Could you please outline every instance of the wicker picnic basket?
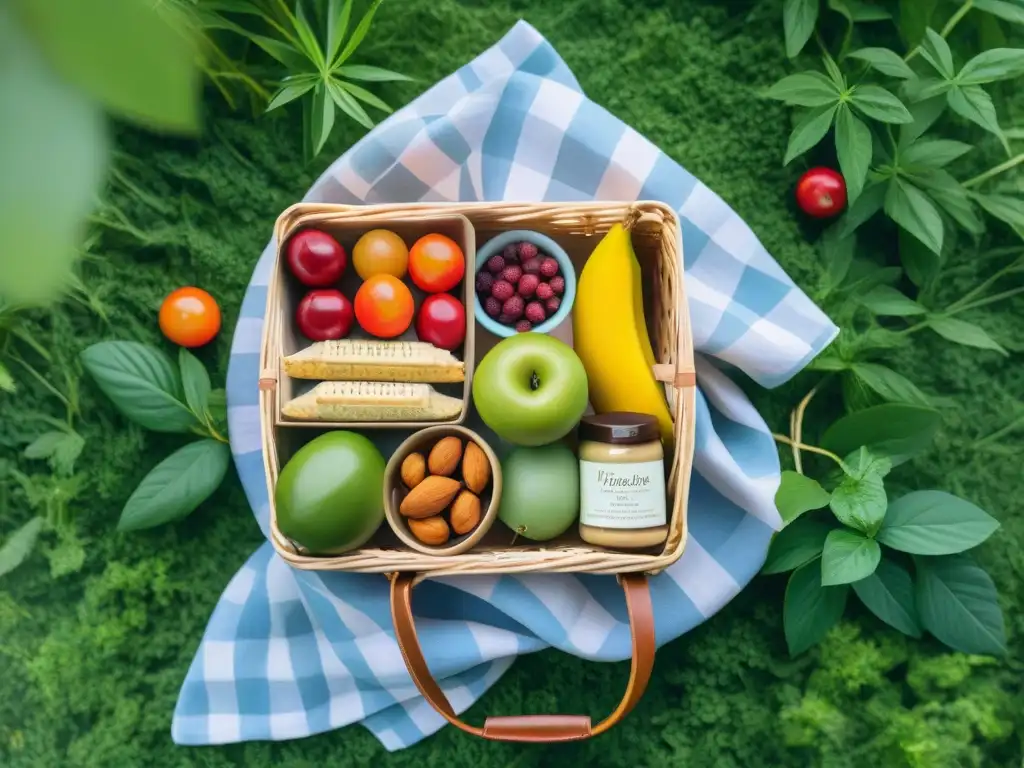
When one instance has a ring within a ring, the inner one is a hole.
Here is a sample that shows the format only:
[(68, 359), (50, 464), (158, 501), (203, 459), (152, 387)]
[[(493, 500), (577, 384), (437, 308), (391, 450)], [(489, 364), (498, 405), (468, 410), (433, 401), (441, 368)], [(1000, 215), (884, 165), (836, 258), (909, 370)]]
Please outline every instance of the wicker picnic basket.
[[(355, 206), (306, 203), (294, 205), (281, 214), (274, 230), (279, 249), (292, 233), (309, 226), (342, 234), (389, 226), (396, 220), (408, 228), (464, 216), (472, 226), (475, 243), (482, 243), (506, 230), (531, 229), (553, 237), (568, 252), (578, 271), (599, 240), (616, 223), (628, 221), (643, 279), (650, 334), (656, 358), (655, 377), (664, 384), (674, 423), (674, 450), (670, 458), (667, 491), (669, 515), (667, 540), (657, 552), (624, 552), (588, 545), (573, 529), (554, 541), (540, 543), (521, 539), (513, 543), (494, 529), (467, 553), (443, 556), (420, 553), (404, 545), (385, 525), (363, 548), (341, 554), (318, 556), (306, 552), (279, 531), (274, 499), (279, 470), (293, 451), (316, 433), (280, 419), (280, 389), (286, 384), (281, 362), (288, 325), (283, 270), (275, 266), (270, 280), (261, 352), (260, 418), (271, 515), (271, 539), (277, 554), (297, 569), (387, 574), (391, 581), (392, 611), (397, 638), (413, 680), (428, 702), (453, 725), (469, 733), (493, 740), (535, 742), (579, 740), (604, 732), (622, 718), (639, 701), (651, 673), (655, 651), (654, 620), (646, 576), (661, 571), (681, 557), (686, 541), (688, 494), (694, 447), (695, 381), (692, 335), (684, 289), (681, 226), (674, 210), (660, 202), (548, 203), (428, 203)], [(429, 671), (414, 629), (411, 589), (422, 578), (469, 574), (556, 573), (616, 574), (625, 591), (632, 632), (633, 657), (627, 693), (613, 715), (592, 727), (589, 716), (526, 716), (489, 718), (482, 728), (461, 721)], [(477, 328), (475, 344), (467, 337), (466, 352), (479, 360), (495, 340), (481, 338), (485, 332)], [(471, 280), (472, 257), (467, 252), (467, 276)], [(467, 383), (474, 361), (466, 360)], [(370, 433), (372, 423), (361, 427)]]

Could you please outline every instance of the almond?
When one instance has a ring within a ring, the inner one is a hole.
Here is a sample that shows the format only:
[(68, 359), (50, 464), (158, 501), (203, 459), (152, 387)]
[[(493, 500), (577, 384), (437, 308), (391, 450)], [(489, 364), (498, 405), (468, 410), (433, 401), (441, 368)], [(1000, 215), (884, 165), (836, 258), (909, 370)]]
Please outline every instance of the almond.
[(411, 532), (422, 543), (435, 546), (444, 544), (448, 541), (450, 534), (449, 527), (442, 516), (433, 516), (422, 519), (408, 519), (408, 525)]
[(461, 488), (461, 484), (455, 479), (439, 476), (428, 476), (414, 488), (410, 492), (401, 502), (399, 511), (404, 517), (419, 519), (425, 518), (440, 514), (449, 504)]
[(469, 533), (479, 525), (481, 518), (481, 505), (480, 500), (472, 491), (464, 490), (456, 498), (450, 510), (451, 525), (456, 534), (461, 535)]
[(428, 467), (431, 475), (449, 476), (453, 475), (457, 468), (462, 457), (462, 442), (458, 437), (450, 436), (442, 439), (435, 444), (429, 454), (428, 461)]
[(407, 456), (401, 464), (400, 473), (403, 483), (411, 490), (421, 483), (426, 478), (427, 467), (425, 458), (421, 453), (415, 452)]
[(474, 442), (468, 442), (462, 464), (462, 474), (466, 487), (476, 494), (480, 494), (485, 489), (491, 478), (491, 467), (488, 457), (480, 447)]

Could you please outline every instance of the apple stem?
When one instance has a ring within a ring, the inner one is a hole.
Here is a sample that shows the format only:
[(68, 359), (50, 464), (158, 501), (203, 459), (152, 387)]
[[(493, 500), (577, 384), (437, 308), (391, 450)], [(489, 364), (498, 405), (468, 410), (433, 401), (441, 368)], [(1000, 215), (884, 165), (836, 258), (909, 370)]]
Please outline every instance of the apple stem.
[(538, 376), (534, 371), (531, 375), (530, 386), (531, 390), (535, 390), (539, 389), (540, 381)]
[(524, 534), (526, 530), (526, 526), (520, 525), (515, 529), (513, 538), (509, 546), (514, 546), (515, 542), (519, 535)]

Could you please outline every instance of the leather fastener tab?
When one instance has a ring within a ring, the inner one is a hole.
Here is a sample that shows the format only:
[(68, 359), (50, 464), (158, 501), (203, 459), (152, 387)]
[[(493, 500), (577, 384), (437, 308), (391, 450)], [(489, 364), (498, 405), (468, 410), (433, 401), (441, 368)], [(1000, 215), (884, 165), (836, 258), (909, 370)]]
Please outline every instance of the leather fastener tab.
[(525, 715), (519, 716), (489, 717), (485, 722), (482, 735), (489, 739), (508, 742), (535, 743), (546, 743), (582, 740), (591, 737), (591, 720), (589, 716), (581, 715)]

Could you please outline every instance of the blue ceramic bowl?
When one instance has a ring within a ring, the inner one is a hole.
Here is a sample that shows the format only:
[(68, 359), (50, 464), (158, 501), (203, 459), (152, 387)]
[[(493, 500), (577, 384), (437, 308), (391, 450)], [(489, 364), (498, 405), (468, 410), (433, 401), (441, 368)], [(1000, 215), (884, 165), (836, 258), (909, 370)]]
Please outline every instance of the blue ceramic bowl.
[[(526, 230), (514, 230), (505, 232), (493, 238), (477, 251), (475, 273), (480, 271), (491, 256), (501, 253), (507, 245), (524, 241), (533, 243), (541, 251), (557, 260), (565, 283), (565, 288), (558, 311), (542, 323), (534, 327), (530, 332), (549, 333), (559, 325), (569, 316), (574, 302), (576, 290), (576, 276), (575, 269), (565, 251), (554, 240), (540, 233)], [(517, 333), (514, 327), (505, 325), (485, 313), (480, 295), (476, 293), (475, 312), (476, 321), (488, 331), (498, 337), (511, 337)]]

